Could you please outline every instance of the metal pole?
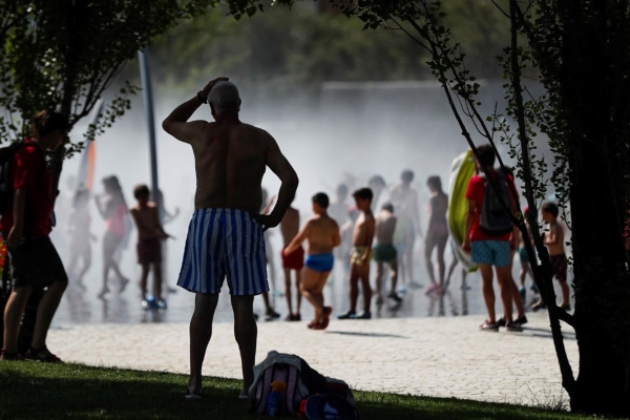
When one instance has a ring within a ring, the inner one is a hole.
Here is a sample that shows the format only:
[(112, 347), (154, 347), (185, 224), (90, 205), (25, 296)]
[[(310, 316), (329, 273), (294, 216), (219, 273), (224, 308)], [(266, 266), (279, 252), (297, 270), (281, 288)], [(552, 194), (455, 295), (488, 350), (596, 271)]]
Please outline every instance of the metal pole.
[(157, 150), (156, 141), (152, 88), (147, 57), (146, 56), (145, 50), (139, 50), (138, 55), (143, 96), (146, 120), (148, 128), (149, 138), (150, 164), (152, 197), (158, 207), (161, 220), (163, 217), (163, 201), (160, 197), (158, 178)]

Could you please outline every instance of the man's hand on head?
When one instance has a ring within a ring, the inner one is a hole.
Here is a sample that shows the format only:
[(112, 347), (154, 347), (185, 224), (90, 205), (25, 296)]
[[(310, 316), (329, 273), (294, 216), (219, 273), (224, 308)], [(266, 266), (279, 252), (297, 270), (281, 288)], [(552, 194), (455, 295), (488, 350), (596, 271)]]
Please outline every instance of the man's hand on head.
[(229, 77), (219, 77), (209, 82), (202, 90), (202, 95), (204, 99), (208, 99), (207, 98), (215, 84), (221, 81), (229, 81)]

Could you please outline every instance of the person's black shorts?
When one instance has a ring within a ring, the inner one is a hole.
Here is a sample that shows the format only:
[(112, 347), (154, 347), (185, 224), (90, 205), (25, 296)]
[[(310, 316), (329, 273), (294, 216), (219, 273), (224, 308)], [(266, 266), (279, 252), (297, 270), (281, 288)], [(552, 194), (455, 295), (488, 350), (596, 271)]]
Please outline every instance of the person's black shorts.
[(56, 250), (49, 237), (39, 237), (37, 238), (28, 238), (18, 246), (8, 250), (9, 262), (13, 284), (13, 288), (18, 288), (26, 286), (30, 286), (36, 289), (43, 289), (49, 286), (54, 282), (67, 282), (68, 278), (62, 262)]

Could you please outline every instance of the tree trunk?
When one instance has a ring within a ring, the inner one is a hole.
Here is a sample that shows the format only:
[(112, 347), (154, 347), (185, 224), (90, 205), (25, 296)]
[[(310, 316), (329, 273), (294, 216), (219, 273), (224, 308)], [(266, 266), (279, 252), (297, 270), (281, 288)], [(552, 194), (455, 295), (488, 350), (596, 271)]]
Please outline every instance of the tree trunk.
[(626, 149), (627, 122), (619, 123), (614, 121), (618, 105), (611, 98), (610, 92), (622, 85), (623, 80), (617, 80), (613, 71), (615, 56), (606, 50), (612, 39), (619, 35), (608, 29), (605, 9), (589, 10), (580, 9), (569, 2), (563, 54), (562, 107), (566, 117), (569, 144), (570, 193), (575, 284), (575, 327), (580, 357), (579, 371), (571, 401), (571, 409), (582, 412), (630, 417), (630, 279), (622, 236), (628, 196), (624, 174), (628, 174), (626, 154), (619, 151)]
[(616, 223), (620, 216), (608, 188), (603, 188), (609, 181), (605, 168), (608, 163), (601, 149), (606, 146), (600, 143), (587, 147), (582, 152), (583, 159), (577, 159), (573, 166), (580, 165), (579, 176), (571, 195), (573, 230), (573, 248), (576, 298), (575, 319), (580, 358), (579, 374), (577, 378), (571, 403), (572, 410), (625, 417), (630, 416), (630, 364), (628, 346), (630, 335), (628, 310), (630, 306), (630, 284), (620, 241), (621, 234)]

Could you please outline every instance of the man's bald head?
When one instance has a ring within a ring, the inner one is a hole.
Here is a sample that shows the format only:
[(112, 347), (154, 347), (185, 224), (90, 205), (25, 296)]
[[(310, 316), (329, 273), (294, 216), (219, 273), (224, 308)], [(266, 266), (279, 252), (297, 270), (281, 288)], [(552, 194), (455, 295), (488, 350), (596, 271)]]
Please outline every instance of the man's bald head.
[(241, 101), (237, 87), (234, 83), (227, 81), (220, 81), (213, 86), (208, 96), (208, 103), (212, 106), (214, 113), (238, 113), (240, 110)]

